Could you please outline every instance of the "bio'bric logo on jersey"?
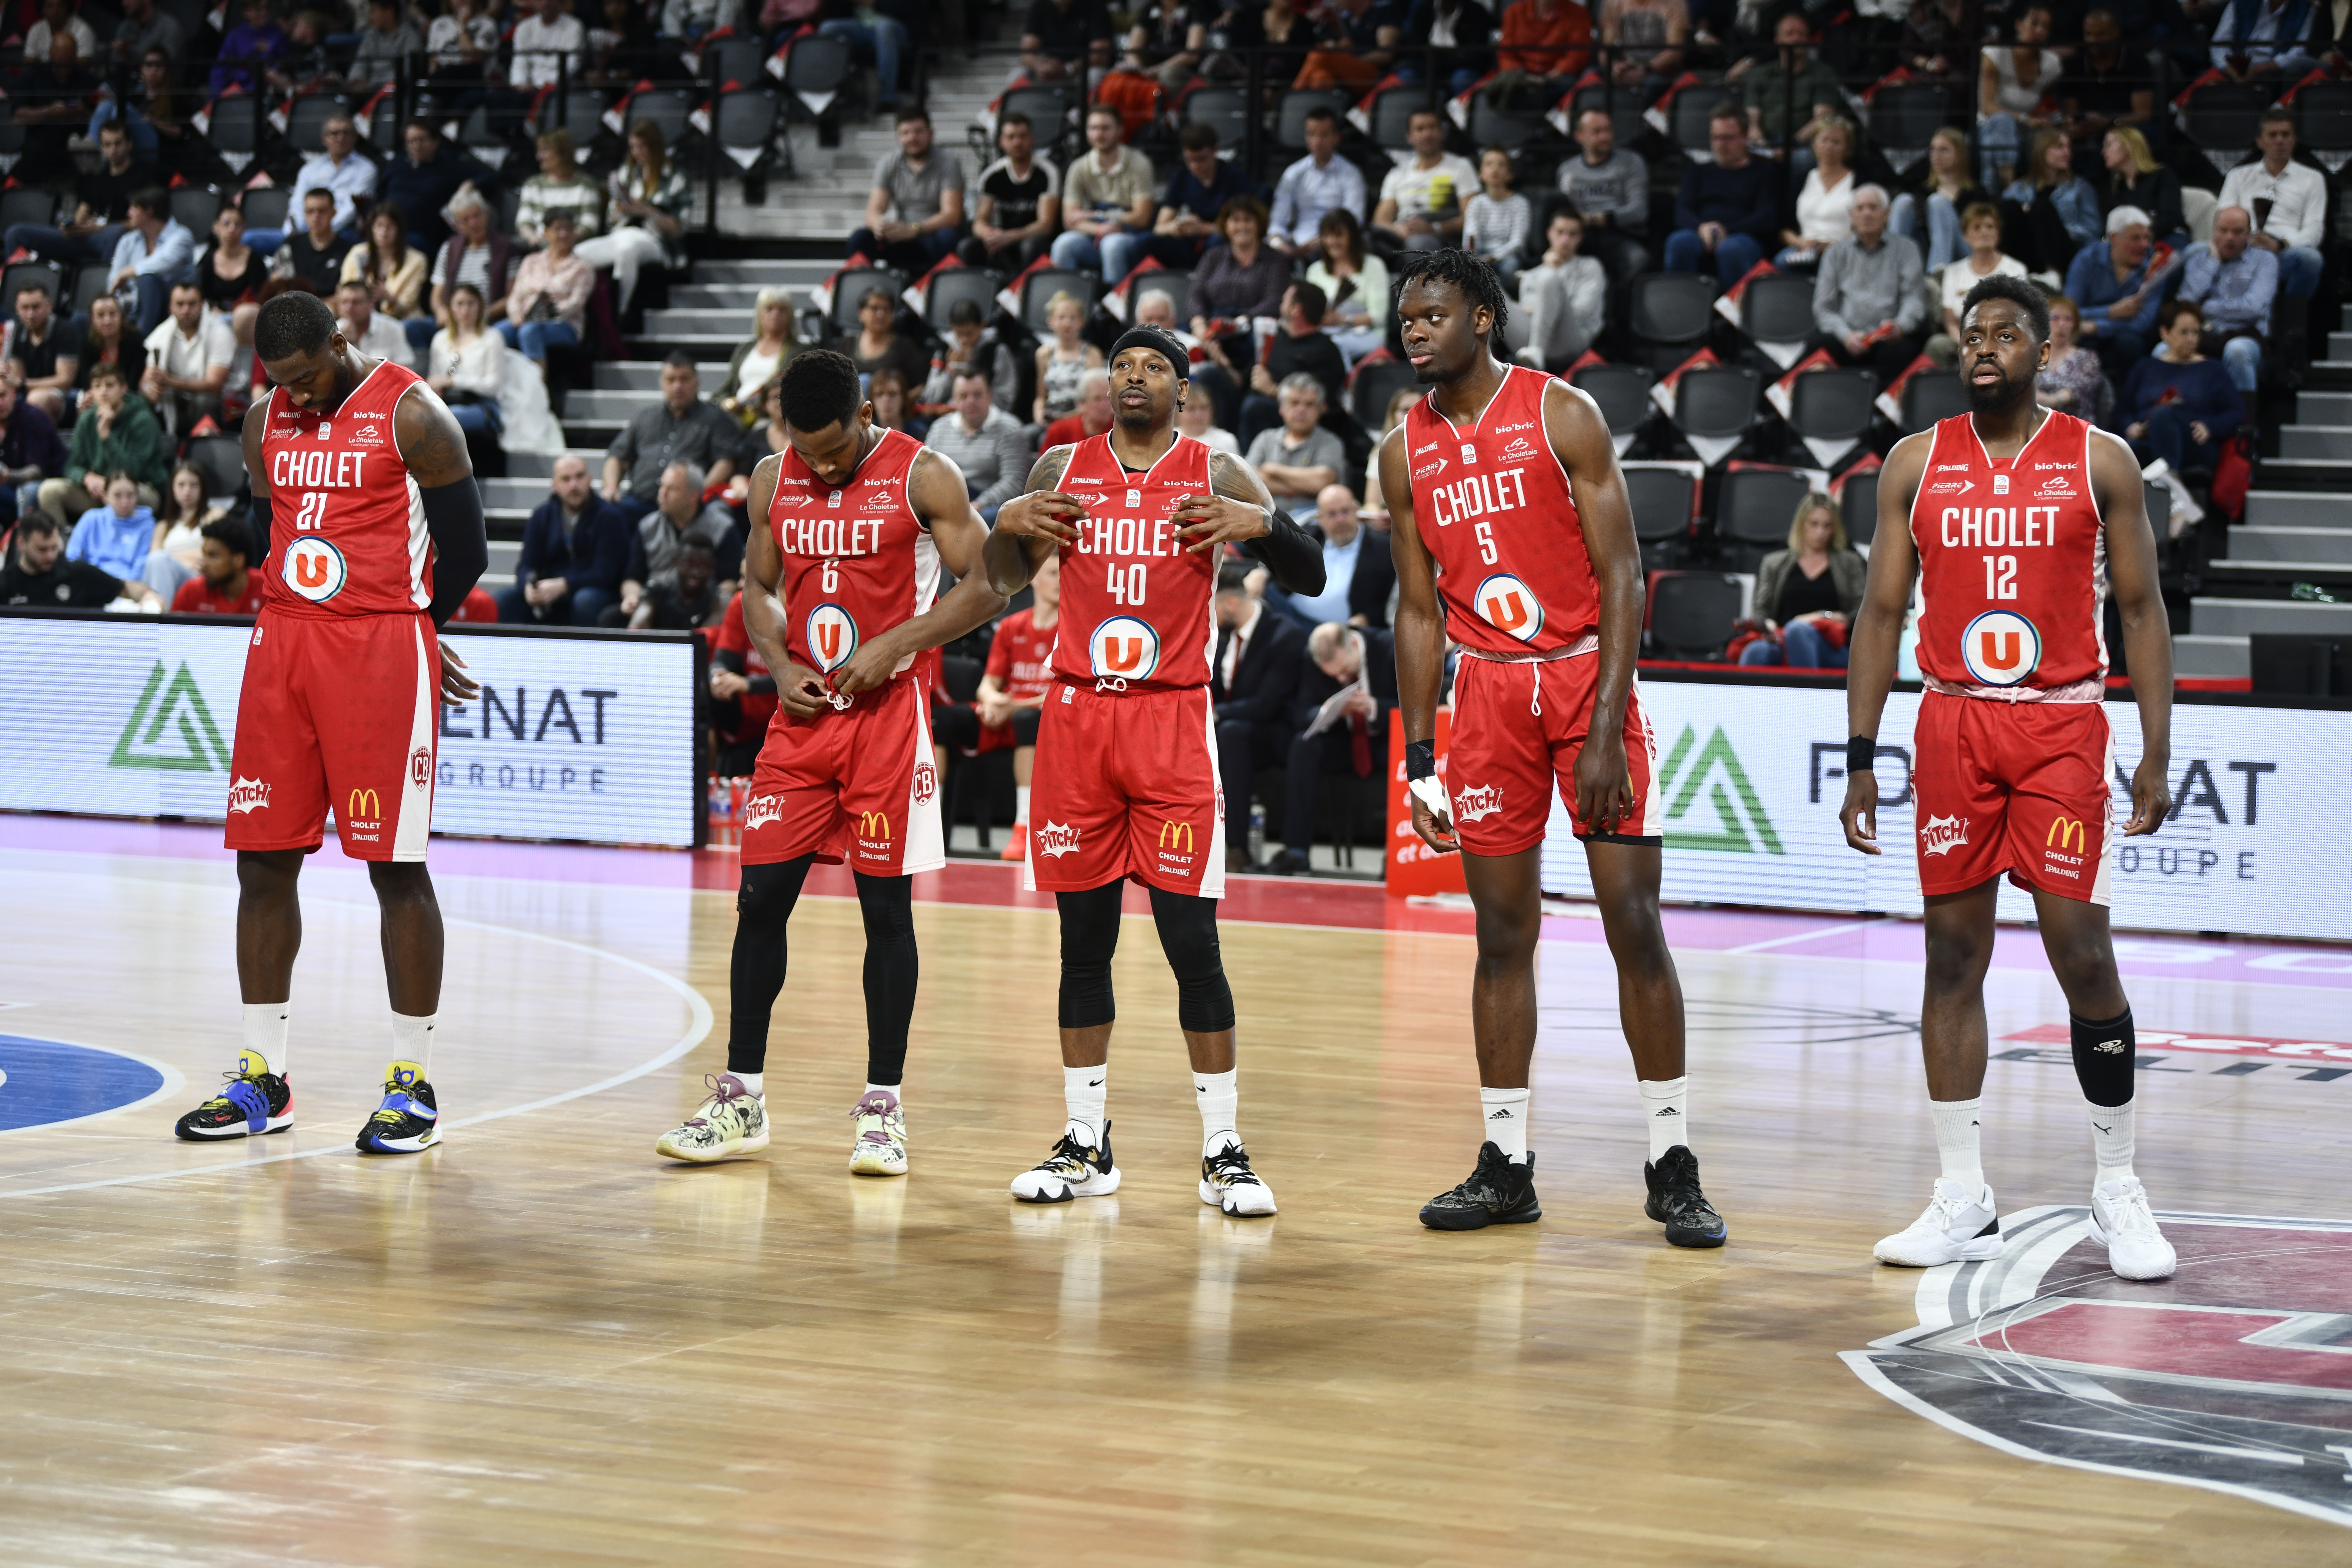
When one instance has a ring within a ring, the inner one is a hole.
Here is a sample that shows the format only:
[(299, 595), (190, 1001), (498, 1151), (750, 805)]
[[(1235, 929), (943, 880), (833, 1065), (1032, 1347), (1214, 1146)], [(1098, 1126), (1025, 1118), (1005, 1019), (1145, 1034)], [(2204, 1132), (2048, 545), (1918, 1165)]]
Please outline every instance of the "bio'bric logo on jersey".
[(281, 564), (281, 579), (296, 595), (312, 603), (322, 603), (334, 598), (348, 582), (348, 563), (343, 554), (332, 542), (313, 534), (289, 542)]
[(1160, 656), (1160, 637), (1153, 627), (1137, 617), (1119, 616), (1104, 620), (1096, 629), (1088, 641), (1093, 673), (1099, 679), (1115, 678), (1129, 680), (1147, 679), (1155, 670)]
[(1511, 574), (1498, 572), (1484, 579), (1474, 592), (1473, 602), (1482, 618), (1521, 642), (1530, 641), (1541, 629), (1545, 617), (1541, 602), (1523, 581)]
[(226, 772), (232, 756), (185, 660), (168, 675), (165, 664), (156, 661), (119, 736), (107, 766), (145, 770), (199, 772)]
[(1665, 844), (1670, 847), (1746, 854), (1786, 855), (1787, 851), (1726, 731), (1718, 724), (1702, 745), (1694, 726), (1685, 724), (1666, 758), (1654, 784), (1664, 804)]
[(2028, 618), (2007, 609), (1983, 612), (1969, 622), (1961, 637), (1962, 658), (1971, 676), (1986, 686), (2005, 687), (2017, 685), (2032, 675), (2038, 665), (2043, 645), (2037, 629)]
[(843, 606), (830, 602), (816, 605), (807, 616), (804, 630), (808, 647), (821, 671), (830, 672), (845, 665), (855, 653), (859, 643), (859, 631), (854, 619)]

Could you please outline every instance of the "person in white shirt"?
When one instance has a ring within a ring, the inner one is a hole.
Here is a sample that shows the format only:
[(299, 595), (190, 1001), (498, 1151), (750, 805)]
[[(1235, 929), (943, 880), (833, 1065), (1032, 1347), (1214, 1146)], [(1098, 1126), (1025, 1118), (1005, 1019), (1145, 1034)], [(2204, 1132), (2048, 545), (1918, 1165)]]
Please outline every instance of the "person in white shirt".
[(414, 353), (401, 322), (376, 314), (368, 285), (359, 279), (341, 282), (333, 300), (342, 333), (350, 343), (370, 356), (386, 359), (411, 370), (417, 368)]
[(47, 62), (51, 56), (51, 40), (58, 29), (71, 33), (78, 46), (77, 58), (85, 62), (99, 59), (100, 44), (92, 26), (74, 13), (70, 0), (41, 0), (40, 17), (26, 32), (21, 58), (26, 62)]
[(577, 81), (582, 71), (585, 30), (580, 19), (569, 14), (568, 0), (538, 0), (536, 11), (518, 25), (512, 36), (512, 60), (509, 82), (517, 92), (529, 93), (559, 81), (559, 56), (570, 55), (570, 75)]
[[(359, 199), (373, 200), (376, 187), (376, 167), (371, 159), (356, 152), (358, 137), (353, 120), (340, 116), (326, 122), (321, 133), (326, 151), (304, 162), (291, 188), (303, 194), (314, 189), (328, 189), (336, 200), (332, 222), (337, 231), (356, 233)], [(282, 235), (289, 235), (301, 225), (299, 212), (289, 210), (288, 225)], [(249, 234), (247, 243), (261, 248)]]
[(2296, 140), (2293, 112), (2284, 107), (2264, 111), (2257, 138), (2263, 158), (2233, 169), (2226, 175), (2220, 197), (2221, 205), (2244, 207), (2255, 219), (2254, 245), (2276, 253), (2280, 262), (2279, 293), (2299, 300), (2307, 300), (2317, 289), (2324, 262), (2318, 247), (2324, 236), (2327, 205), (2326, 178), (2316, 170), (2293, 161)]
[(2024, 277), (2028, 270), (2022, 262), (2000, 251), (2002, 226), (2000, 212), (1989, 203), (1972, 203), (1961, 216), (1963, 235), (1970, 253), (1947, 264), (1937, 274), (1941, 331), (1927, 341), (1924, 352), (1938, 363), (1949, 363), (1958, 358), (1961, 332), (1960, 308), (1969, 291), (1985, 278), (2002, 275)]
[(1213, 452), (1223, 452), (1235, 458), (1243, 456), (1235, 435), (1215, 425), (1214, 401), (1205, 396), (1188, 397), (1176, 413), (1176, 426), (1181, 433), (1210, 447)]
[(1825, 117), (1817, 122), (1813, 143), (1817, 164), (1808, 173), (1794, 205), (1795, 229), (1782, 229), (1783, 248), (1774, 259), (1782, 269), (1813, 267), (1829, 246), (1852, 237), (1850, 208), (1857, 183), (1850, 164), (1855, 132), (1853, 123), (1838, 117)]
[(1607, 290), (1607, 276), (1598, 259), (1580, 254), (1583, 235), (1583, 221), (1572, 208), (1556, 209), (1547, 225), (1545, 250), (1537, 265), (1521, 271), (1519, 298), (1528, 315), (1528, 344), (1517, 357), (1532, 367), (1562, 372), (1589, 349), (1601, 328)]
[(193, 281), (175, 284), (170, 292), (169, 315), (144, 341), (146, 363), (139, 391), (156, 410), (166, 430), (175, 436), (184, 435), (205, 417), (220, 414), (223, 391), (236, 345), (229, 323), (206, 310), (199, 286)]
[(1408, 249), (1434, 249), (1457, 238), (1462, 231), (1466, 202), (1481, 188), (1475, 169), (1463, 157), (1444, 152), (1444, 121), (1435, 110), (1419, 110), (1409, 118), (1408, 137), (1414, 157), (1391, 170), (1384, 179), (1371, 225)]

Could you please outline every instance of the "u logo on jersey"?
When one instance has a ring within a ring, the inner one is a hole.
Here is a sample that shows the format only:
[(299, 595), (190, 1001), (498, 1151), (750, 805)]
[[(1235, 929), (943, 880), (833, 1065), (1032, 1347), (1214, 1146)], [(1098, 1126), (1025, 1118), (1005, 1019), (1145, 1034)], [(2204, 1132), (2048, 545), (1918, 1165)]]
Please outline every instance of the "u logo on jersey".
[(830, 672), (843, 666), (854, 654), (859, 643), (859, 633), (853, 617), (838, 605), (827, 603), (812, 609), (805, 624), (806, 641), (820, 670)]
[(1984, 685), (1998, 687), (2016, 686), (2031, 676), (2038, 666), (2042, 641), (2032, 622), (2012, 611), (1996, 610), (1980, 614), (1970, 622), (1962, 636), (1963, 661), (1972, 676)]
[(315, 604), (329, 601), (342, 590), (348, 579), (348, 566), (342, 552), (328, 541), (314, 535), (297, 539), (289, 543), (281, 565), (281, 579), (298, 595)]
[(1155, 670), (1161, 651), (1157, 632), (1147, 623), (1132, 616), (1113, 616), (1097, 626), (1091, 637), (1089, 648), (1093, 670), (1097, 679), (1115, 678), (1131, 681), (1149, 678)]
[(1545, 619), (1541, 603), (1523, 581), (1509, 574), (1494, 574), (1480, 583), (1472, 599), (1481, 617), (1522, 642), (1531, 640), (1540, 630)]

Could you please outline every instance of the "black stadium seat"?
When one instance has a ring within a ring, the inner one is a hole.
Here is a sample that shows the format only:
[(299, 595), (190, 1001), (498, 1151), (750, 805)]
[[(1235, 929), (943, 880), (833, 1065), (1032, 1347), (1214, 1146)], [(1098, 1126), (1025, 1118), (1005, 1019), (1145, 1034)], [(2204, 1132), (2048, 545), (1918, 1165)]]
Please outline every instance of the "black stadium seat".
[(1761, 391), (1761, 377), (1748, 367), (1703, 366), (1685, 373), (1678, 383), (1674, 425), (1686, 436), (1718, 440), (1735, 439), (1746, 433), (1754, 423)]
[(1841, 510), (1849, 542), (1858, 547), (1867, 547), (1874, 537), (1877, 517), (1878, 470), (1854, 475), (1845, 479), (1841, 489)]
[(1817, 450), (1814, 455), (1825, 463), (1836, 462), (1868, 432), (1876, 416), (1877, 376), (1869, 371), (1845, 369), (1812, 371), (1797, 377), (1790, 389), (1790, 429), (1807, 441), (1844, 444), (1841, 449), (1825, 455)]
[(1400, 152), (1409, 147), (1408, 127), (1412, 115), (1433, 107), (1427, 89), (1410, 85), (1383, 89), (1375, 95), (1368, 117), (1370, 122), (1370, 137), (1376, 146)]
[(1926, 429), (1934, 423), (1969, 411), (1968, 395), (1957, 374), (1948, 372), (1925, 372), (1911, 378), (1905, 385), (1901, 401), (1902, 416), (1899, 425), (1903, 434), (1912, 434)]
[(242, 494), (247, 487), (240, 438), (231, 436), (214, 436), (194, 438), (187, 445), (186, 458), (205, 473), (207, 497), (216, 499)]
[(1066, 291), (1077, 297), (1090, 313), (1103, 290), (1099, 280), (1089, 273), (1048, 268), (1031, 274), (1024, 284), (1021, 302), (1021, 321), (1034, 331), (1042, 333), (1049, 331), (1046, 311), (1055, 293)]
[[(787, 116), (803, 121), (828, 117), (855, 75), (854, 55), (848, 41), (843, 38), (806, 37), (794, 41), (786, 56), (782, 83), (787, 94)], [(574, 136), (583, 134), (575, 123)], [(1044, 134), (1050, 140), (1051, 129)]]
[(854, 334), (859, 331), (859, 308), (865, 297), (877, 287), (889, 296), (896, 307), (908, 281), (895, 271), (887, 268), (870, 268), (845, 271), (835, 279), (830, 315), (835, 332)]
[(249, 188), (241, 197), (241, 208), (246, 228), (283, 228), (289, 221), (291, 192), (287, 187)]
[(171, 190), (171, 216), (189, 229), (200, 247), (208, 242), (209, 230), (223, 201), (221, 193), (209, 185), (187, 185)]
[(1649, 605), (1649, 635), (1653, 653), (1664, 658), (1706, 659), (1718, 656), (1728, 640), (1742, 606), (1743, 589), (1737, 576), (1712, 573), (1665, 572), (1654, 580)]
[(1598, 110), (1610, 116), (1616, 146), (1630, 147), (1649, 130), (1638, 92), (1622, 89), (1612, 90), (1604, 85), (1579, 89), (1572, 103), (1571, 131), (1586, 111)]
[(1628, 464), (1622, 468), (1636, 538), (1642, 544), (1644, 567), (1653, 569), (1674, 564), (1689, 534), (1696, 510), (1698, 483), (1683, 468), (1668, 465)]
[(1730, 97), (1731, 89), (1723, 86), (1687, 86), (1675, 95), (1671, 110), (1672, 141), (1687, 153), (1709, 153), (1709, 123), (1714, 109)]
[(2261, 114), (2268, 105), (2268, 99), (2251, 87), (2231, 82), (2216, 82), (2192, 91), (2181, 110), (2181, 123), (2189, 141), (2201, 148), (2221, 152), (2238, 153), (2252, 149), (2258, 135)]
[(1777, 273), (1756, 278), (1748, 282), (1740, 299), (1741, 330), (1756, 342), (1799, 342), (1810, 337), (1814, 330), (1812, 309), (1814, 284), (1811, 279), (1795, 274)]
[(1726, 472), (1719, 486), (1716, 505), (1716, 532), (1728, 563), (1738, 570), (1751, 571), (1765, 553), (1784, 548), (1797, 506), (1810, 494), (1811, 481), (1802, 474), (1777, 468), (1753, 468)]
[(1507, 110), (1497, 108), (1482, 93), (1472, 100), (1469, 130), (1470, 138), (1478, 147), (1499, 146), (1515, 153), (1549, 129), (1542, 112), (1531, 110)]
[(1651, 273), (1634, 279), (1631, 288), (1629, 310), (1631, 328), (1651, 366), (1663, 371), (1678, 364), (1706, 341), (1715, 319), (1712, 305), (1715, 290), (1713, 280), (1696, 274)]
[(1582, 368), (1570, 378), (1571, 384), (1594, 399), (1613, 437), (1637, 434), (1656, 411), (1649, 393), (1656, 378), (1647, 370), (1638, 366), (1598, 363)]
[(948, 331), (950, 311), (957, 302), (968, 300), (980, 305), (983, 321), (992, 319), (998, 309), (995, 297), (1006, 279), (999, 273), (985, 268), (956, 268), (934, 276), (925, 289), (925, 321), (941, 332)]
[(1398, 391), (1419, 388), (1418, 377), (1410, 364), (1402, 361), (1383, 358), (1360, 363), (1354, 374), (1349, 389), (1349, 407), (1358, 422), (1369, 432), (1381, 432), (1388, 405)]
[(1240, 149), (1247, 136), (1250, 119), (1248, 93), (1241, 89), (1206, 87), (1194, 91), (1185, 100), (1182, 112), (1186, 123), (1205, 123), (1216, 131), (1221, 149)]
[(1159, 268), (1137, 276), (1128, 293), (1129, 321), (1135, 321), (1144, 296), (1150, 293), (1164, 293), (1171, 299), (1179, 330), (1188, 330), (1191, 318), (1191, 289), (1192, 274), (1190, 269)]
[(1939, 83), (1911, 81), (1880, 87), (1869, 103), (1868, 128), (1870, 138), (1894, 155), (1902, 154), (1897, 168), (1905, 167), (1927, 148), (1934, 132), (1952, 122), (1952, 95)]
[(1353, 98), (1345, 90), (1328, 89), (1293, 89), (1285, 92), (1279, 101), (1276, 122), (1276, 145), (1287, 152), (1304, 152), (1305, 121), (1307, 112), (1318, 107), (1328, 107), (1343, 118), (1353, 104)]
[(58, 202), (54, 194), (47, 189), (25, 187), (0, 192), (0, 231), (24, 223), (50, 227), (57, 219)]
[(2294, 104), (2299, 146), (2315, 152), (2352, 152), (2352, 84), (2335, 80), (2305, 83), (2296, 90)]
[(307, 157), (323, 153), (325, 145), (323, 136), (324, 127), (331, 119), (352, 117), (353, 107), (349, 100), (338, 95), (320, 93), (297, 99), (288, 111), (287, 142)]

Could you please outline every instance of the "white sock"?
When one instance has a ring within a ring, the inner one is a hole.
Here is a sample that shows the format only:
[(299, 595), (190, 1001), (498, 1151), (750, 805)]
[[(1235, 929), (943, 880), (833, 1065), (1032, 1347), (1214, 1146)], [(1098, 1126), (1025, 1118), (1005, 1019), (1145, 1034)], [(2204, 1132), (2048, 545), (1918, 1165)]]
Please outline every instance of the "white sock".
[(1016, 807), (1013, 826), (1023, 826), (1028, 824), (1031, 792), (1030, 786), (1016, 786)]
[(901, 1085), (898, 1084), (884, 1085), (868, 1082), (866, 1086), (865, 1092), (868, 1094), (878, 1092), (887, 1093), (895, 1099), (899, 1099), (903, 1105), (903, 1098), (901, 1094)]
[(1638, 1080), (1647, 1122), (1650, 1163), (1655, 1164), (1672, 1147), (1690, 1144), (1687, 1128), (1686, 1076), (1668, 1080)]
[(244, 1047), (259, 1055), (267, 1065), (268, 1070), (283, 1078), (287, 1071), (290, 1008), (290, 1002), (243, 1005)]
[(420, 1077), (429, 1080), (432, 1047), (437, 1026), (437, 1014), (421, 1016), (404, 1016), (395, 1013), (391, 1016), (395, 1058), (413, 1061), (418, 1065)]
[(1981, 1163), (1979, 1118), (1981, 1097), (1963, 1100), (1930, 1101), (1941, 1165), (1941, 1177), (1962, 1184), (1973, 1197), (1984, 1185)]
[(1228, 1143), (1238, 1144), (1237, 1121), (1237, 1068), (1219, 1074), (1192, 1073), (1203, 1131), (1203, 1152), (1205, 1155)]
[(734, 1077), (753, 1096), (764, 1099), (764, 1072), (738, 1072), (728, 1075)]
[(2133, 1164), (2136, 1150), (2135, 1103), (2127, 1102), (2116, 1108), (2088, 1104), (2094, 1136), (2097, 1184), (2135, 1178)]
[(1530, 1113), (1531, 1089), (1481, 1088), (1484, 1141), (1494, 1142), (1511, 1163), (1526, 1164), (1528, 1154), (1528, 1120)]
[(1065, 1067), (1065, 1091), (1067, 1120), (1072, 1130), (1080, 1132), (1088, 1145), (1099, 1148), (1107, 1099), (1107, 1064), (1086, 1067)]

